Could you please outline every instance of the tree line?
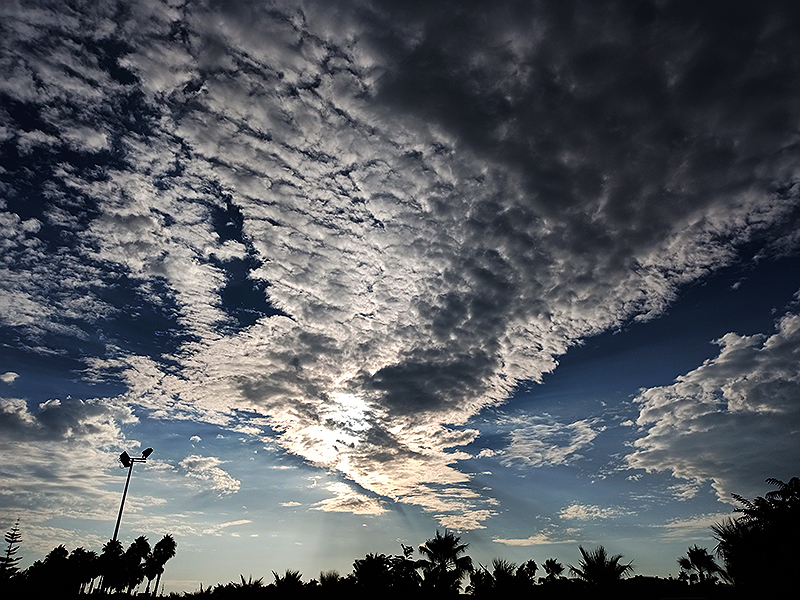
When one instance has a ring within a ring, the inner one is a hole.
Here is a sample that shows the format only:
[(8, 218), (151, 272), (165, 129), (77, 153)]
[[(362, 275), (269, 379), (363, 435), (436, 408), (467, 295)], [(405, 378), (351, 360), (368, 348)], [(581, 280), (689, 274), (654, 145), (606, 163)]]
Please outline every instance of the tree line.
[[(777, 489), (751, 500), (733, 494), (742, 507), (735, 509), (736, 515), (712, 526), (712, 534), (717, 543), (714, 553), (695, 545), (677, 560), (680, 576), (668, 579), (635, 575), (633, 562), (624, 562), (622, 554), (610, 555), (602, 545), (590, 550), (579, 546), (580, 560), (574, 565), (565, 565), (550, 557), (540, 566), (533, 560), (518, 564), (498, 558), (487, 565), (475, 565), (467, 553), (468, 544), (452, 531), (437, 532), (416, 549), (402, 544), (398, 555), (371, 553), (353, 562), (353, 572), (344, 576), (335, 571), (321, 572), (318, 578), (304, 582), (300, 571), (273, 572), (272, 583), (251, 577), (178, 595), (184, 598), (289, 598), (296, 599), (344, 595), (357, 598), (444, 597), (464, 594), (487, 598), (536, 595), (541, 598), (582, 598), (611, 592), (615, 598), (742, 598), (769, 593), (781, 593), (795, 588), (793, 567), (800, 558), (800, 478), (792, 478), (788, 483), (773, 478), (766, 481)], [(70, 594), (132, 594), (147, 579), (144, 595), (156, 592), (165, 562), (175, 554), (175, 540), (168, 534), (151, 549), (145, 537), (138, 537), (125, 552), (119, 542), (108, 542), (100, 555), (79, 548), (69, 553), (62, 545), (21, 573), (16, 567), (20, 537), (18, 521), (5, 538), (7, 545), (5, 556), (0, 556), (0, 592), (11, 589), (29, 592), (61, 591)]]
[(153, 595), (157, 590), (167, 561), (175, 556), (177, 545), (171, 534), (166, 534), (152, 547), (145, 536), (138, 536), (126, 550), (118, 540), (111, 540), (104, 545), (100, 553), (79, 547), (70, 552), (64, 545), (57, 546), (46, 555), (44, 559), (35, 561), (30, 567), (22, 571), (17, 567), (21, 557), (18, 553), (22, 539), (18, 520), (4, 538), (7, 545), (5, 554), (0, 557), (0, 595), (9, 598), (16, 594), (66, 597), (89, 594), (132, 594), (147, 579), (144, 595), (151, 595), (151, 585), (154, 579)]

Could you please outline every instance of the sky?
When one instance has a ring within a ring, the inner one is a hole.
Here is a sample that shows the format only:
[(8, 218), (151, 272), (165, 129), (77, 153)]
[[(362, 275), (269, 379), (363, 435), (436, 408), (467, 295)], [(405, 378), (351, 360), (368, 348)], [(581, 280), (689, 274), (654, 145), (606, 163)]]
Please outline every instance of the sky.
[(798, 476), (800, 418), (800, 6), (795, 2), (597, 1), (239, 1), (29, 2), (0, 2), (0, 527), (7, 532), (19, 518), (24, 568), (59, 544), (99, 551), (113, 532), (126, 474), (116, 457), (154, 448), (148, 462), (135, 465), (120, 529), (120, 541), (173, 534), (179, 547), (163, 576), (167, 593), (297, 568), (307, 581), (327, 569), (347, 574), (366, 553), (397, 554), (447, 528), (458, 533), (479, 565), (495, 559), (577, 562), (579, 544), (624, 555), (641, 575), (678, 575), (677, 559), (691, 544), (714, 548), (710, 525), (733, 513), (733, 492), (750, 498), (770, 490), (764, 479)]

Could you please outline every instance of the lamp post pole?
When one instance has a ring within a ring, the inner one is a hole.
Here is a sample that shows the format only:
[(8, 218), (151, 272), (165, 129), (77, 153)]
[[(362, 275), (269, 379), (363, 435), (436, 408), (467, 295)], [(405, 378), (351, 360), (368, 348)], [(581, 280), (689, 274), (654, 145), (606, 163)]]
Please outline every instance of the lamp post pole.
[(123, 467), (128, 467), (128, 472), (117, 519), (112, 541), (116, 541), (117, 539), (119, 529), (125, 501), (131, 477), (133, 467), (136, 462), (146, 462), (147, 457), (152, 453), (152, 448), (148, 448), (142, 452), (142, 457), (130, 457), (127, 452), (123, 452), (119, 457), (119, 461)]

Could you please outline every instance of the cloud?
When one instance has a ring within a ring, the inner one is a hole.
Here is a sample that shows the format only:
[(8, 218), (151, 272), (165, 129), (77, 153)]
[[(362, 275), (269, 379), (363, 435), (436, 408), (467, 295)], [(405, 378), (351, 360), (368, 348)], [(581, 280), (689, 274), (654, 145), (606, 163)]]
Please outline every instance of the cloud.
[[(718, 340), (719, 354), (696, 369), (678, 378), (673, 385), (646, 389), (635, 399), (641, 411), (637, 422), (643, 434), (635, 443), (636, 450), (627, 457), (629, 466), (650, 471), (669, 471), (677, 477), (693, 481), (711, 481), (721, 501), (732, 502), (730, 495), (734, 492), (744, 496), (763, 495), (766, 477), (789, 479), (792, 475), (791, 468), (800, 458), (796, 437), (800, 424), (800, 407), (796, 401), (800, 388), (800, 379), (796, 367), (796, 357), (800, 344), (800, 316), (789, 313), (779, 319), (775, 333), (744, 336), (730, 332)], [(780, 466), (773, 459), (777, 456), (781, 457)]]
[[(346, 512), (354, 514), (369, 515), (378, 515), (383, 514), (387, 511), (378, 500), (366, 496), (356, 492), (348, 485), (343, 483), (334, 483), (326, 486), (327, 490), (334, 493), (333, 497), (321, 501), (313, 505), (310, 509), (328, 512)], [(290, 503), (287, 505), (297, 505), (297, 503)]]
[[(237, 527), (242, 525), (246, 525), (252, 523), (252, 521), (247, 519), (240, 519), (242, 520), (231, 521), (212, 525), (212, 526), (203, 531), (203, 535), (220, 535), (222, 531), (231, 527)], [(239, 535), (235, 533), (230, 535)]]
[(711, 529), (714, 524), (719, 523), (731, 517), (731, 513), (714, 513), (712, 514), (705, 514), (683, 519), (675, 519), (670, 521), (663, 526), (664, 530), (664, 538), (671, 539), (685, 540), (695, 538), (699, 538), (708, 539)]
[[(334, 469), (375, 495), (417, 505), (448, 523), (477, 526), (493, 511), (491, 499), (474, 494), (458, 463), (479, 432), (460, 429), (472, 416), (507, 399), (518, 381), (540, 381), (568, 348), (599, 332), (660, 315), (684, 285), (736, 260), (739, 246), (757, 242), (766, 258), (791, 248), (797, 195), (796, 96), (785, 82), (797, 79), (796, 14), (783, 5), (730, 9), (723, 25), (717, 13), (669, 2), (632, 12), (626, 2), (535, 4), (500, 3), (489, 12), (464, 2), (408, 7), (383, 2), (294, 3), (172, 6), (154, 0), (126, 8), (124, 20), (101, 4), (63, 16), (60, 5), (4, 6), (0, 94), (25, 108), (26, 120), (4, 110), (5, 145), (0, 324), (21, 334), (21, 348), (70, 356), (79, 340), (88, 379), (123, 381), (129, 390), (116, 403), (136, 403), (158, 418), (200, 419), (261, 436), (317, 466)], [(512, 432), (506, 460), (531, 467), (574, 461), (598, 433), (594, 421), (569, 423), (534, 422)], [(189, 475), (227, 493), (240, 487), (213, 459), (193, 455), (182, 462)], [(655, 469), (669, 462), (646, 452), (647, 441), (632, 462)], [(676, 473), (699, 474), (711, 469), (677, 466)], [(346, 500), (337, 505), (362, 511), (368, 504)]]
[(0, 375), (0, 379), (5, 383), (13, 383), (19, 376), (17, 373), (10, 371), (4, 373)]
[(518, 426), (512, 425), (509, 444), (503, 451), (502, 461), (509, 465), (513, 464), (537, 467), (567, 464), (582, 457), (580, 452), (588, 450), (591, 446), (592, 440), (605, 428), (598, 425), (596, 420), (592, 419), (581, 420), (566, 424), (555, 422), (547, 415), (532, 415)]
[(532, 546), (545, 545), (559, 543), (576, 543), (575, 539), (562, 538), (562, 539), (553, 538), (546, 534), (543, 533), (530, 536), (528, 538), (512, 539), (506, 539), (498, 538), (491, 540), (494, 542), (509, 546)]
[(212, 490), (225, 494), (237, 492), (241, 486), (241, 482), (232, 477), (219, 466), (223, 461), (215, 457), (205, 457), (198, 455), (191, 455), (180, 461), (180, 467), (186, 471), (186, 476), (204, 482), (210, 482)]
[(0, 398), (0, 431), (3, 431), (6, 442), (27, 442), (38, 441), (77, 444), (88, 444), (94, 447), (101, 447), (119, 443), (123, 440), (119, 426), (123, 423), (135, 423), (137, 419), (129, 407), (120, 405), (109, 399), (94, 399), (84, 400), (68, 397), (64, 400), (54, 399), (41, 403), (34, 412), (29, 409), (26, 401), (14, 398)]
[[(29, 523), (43, 524), (59, 517), (72, 518), (77, 514), (84, 518), (105, 521), (118, 505), (119, 491), (109, 491), (110, 474), (116, 466), (116, 457), (121, 448), (137, 447), (139, 443), (126, 437), (122, 428), (138, 421), (129, 408), (107, 399), (79, 399), (68, 397), (62, 400), (52, 399), (31, 409), (24, 400), (16, 398), (0, 398), (0, 453), (7, 458), (0, 474), (0, 510), (5, 513), (13, 513)], [(143, 503), (158, 504), (158, 499), (140, 496), (131, 503), (129, 512), (136, 513)], [(46, 542), (34, 534), (39, 545)]]
[(624, 509), (617, 507), (602, 507), (591, 505), (572, 504), (560, 511), (559, 515), (562, 519), (571, 520), (588, 521), (602, 519), (611, 519), (620, 517), (631, 513)]

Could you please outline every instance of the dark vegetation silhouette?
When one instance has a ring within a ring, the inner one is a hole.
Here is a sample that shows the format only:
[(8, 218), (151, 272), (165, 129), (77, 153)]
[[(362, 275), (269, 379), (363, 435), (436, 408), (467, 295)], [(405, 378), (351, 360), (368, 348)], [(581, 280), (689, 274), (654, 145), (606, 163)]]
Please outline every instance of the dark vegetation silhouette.
[(482, 566), (472, 571), (470, 575), (470, 584), (466, 590), (470, 594), (481, 597), (528, 596), (532, 594), (536, 585), (535, 574), (538, 568), (534, 560), (529, 560), (519, 566), (503, 559), (492, 559), (491, 569)]
[(0, 582), (8, 581), (18, 573), (18, 568), (17, 563), (21, 560), (22, 556), (16, 556), (19, 549), (22, 538), (19, 529), (19, 520), (18, 518), (13, 527), (5, 534), (4, 539), (7, 545), (5, 553), (0, 559)]
[(419, 551), (423, 558), (420, 562), (423, 577), (422, 588), (435, 593), (439, 596), (457, 594), (461, 588), (461, 582), (465, 575), (473, 570), (471, 558), (465, 554), (469, 544), (461, 542), (460, 537), (451, 532), (447, 531), (443, 534), (437, 530), (435, 536), (419, 546)]
[(621, 564), (622, 555), (609, 556), (602, 545), (589, 552), (581, 546), (578, 547), (582, 557), (577, 567), (569, 566), (570, 571), (581, 580), (593, 586), (603, 589), (612, 587), (619, 583), (622, 579), (632, 574), (634, 569), (632, 563)]
[[(282, 574), (272, 571), (273, 582), (241, 576), (240, 580), (169, 596), (177, 598), (260, 600), (291, 598), (404, 599), (439, 598), (464, 594), (487, 598), (531, 598), (567, 600), (588, 598), (643, 599), (683, 598), (732, 599), (774, 596), (791, 597), (794, 589), (794, 568), (800, 556), (800, 479), (793, 478), (787, 482), (769, 478), (766, 482), (777, 489), (751, 500), (733, 495), (742, 507), (735, 510), (734, 516), (710, 528), (717, 543), (714, 554), (696, 544), (688, 548), (685, 555), (676, 559), (681, 572), (676, 579), (633, 575), (633, 563), (624, 561), (622, 554), (609, 554), (601, 544), (591, 550), (579, 545), (580, 558), (575, 566), (566, 566), (550, 557), (539, 566), (533, 559), (519, 564), (495, 557), (488, 566), (475, 566), (467, 553), (468, 544), (452, 531), (438, 532), (418, 547), (419, 558), (414, 559), (415, 548), (401, 544), (401, 554), (391, 555), (372, 553), (354, 560), (352, 572), (344, 576), (336, 571), (321, 572), (318, 579), (304, 581), (300, 571), (288, 569)], [(0, 557), (0, 598), (33, 597), (66, 598), (83, 596), (120, 597), (157, 595), (165, 563), (175, 556), (177, 545), (172, 535), (166, 535), (152, 547), (144, 536), (137, 537), (126, 550), (119, 541), (109, 541), (99, 554), (79, 547), (70, 552), (61, 544), (23, 571), (18, 568), (24, 541), (18, 521), (5, 535), (6, 549)]]
[(709, 584), (713, 584), (717, 582), (717, 575), (722, 572), (716, 561), (706, 548), (701, 548), (696, 545), (694, 545), (687, 550), (687, 555), (679, 558), (678, 561), (681, 571), (679, 578), (690, 583)]
[(546, 574), (546, 577), (540, 579), (540, 583), (551, 582), (558, 580), (562, 575), (565, 569), (562, 564), (553, 558), (548, 558), (543, 564), (543, 568)]
[(751, 501), (736, 494), (732, 496), (744, 507), (735, 509), (739, 516), (713, 525), (712, 530), (717, 543), (716, 552), (724, 562), (724, 578), (738, 588), (750, 591), (767, 589), (776, 591), (784, 589), (794, 588), (795, 572), (800, 554), (800, 478), (795, 477), (786, 482), (771, 478), (765, 481), (777, 489)]
[[(164, 570), (165, 563), (175, 555), (177, 545), (172, 535), (165, 535), (152, 550), (146, 536), (137, 537), (126, 550), (118, 540), (111, 540), (104, 545), (100, 554), (80, 547), (69, 552), (63, 544), (54, 548), (41, 560), (36, 561), (24, 571), (20, 571), (17, 564), (22, 557), (16, 555), (21, 546), (22, 536), (18, 523), (4, 536), (8, 546), (0, 564), (0, 598), (28, 597), (67, 598), (88, 595), (98, 596), (119, 595), (150, 595), (150, 579), (157, 577), (154, 593), (158, 586), (158, 578)], [(145, 577), (148, 578), (148, 586), (142, 594), (137, 593)]]

